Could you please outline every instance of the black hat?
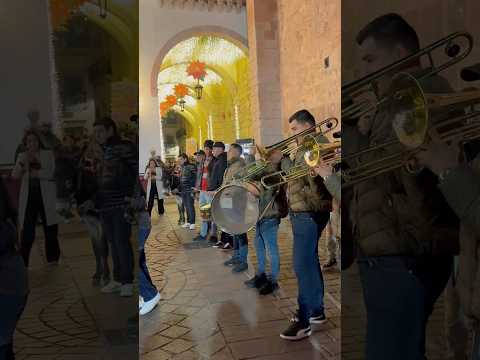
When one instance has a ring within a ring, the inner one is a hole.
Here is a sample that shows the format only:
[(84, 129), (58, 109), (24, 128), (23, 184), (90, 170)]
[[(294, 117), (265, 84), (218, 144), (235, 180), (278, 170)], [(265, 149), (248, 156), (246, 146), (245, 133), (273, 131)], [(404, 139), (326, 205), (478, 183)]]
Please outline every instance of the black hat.
[(214, 143), (213, 146), (214, 148), (217, 147), (225, 149), (225, 144), (222, 142), (218, 141)]
[(214, 142), (211, 140), (205, 140), (204, 144), (204, 148), (208, 148), (212, 149), (214, 145)]
[(194, 153), (195, 156), (200, 155), (205, 155), (205, 152), (204, 151), (200, 149), (200, 150)]

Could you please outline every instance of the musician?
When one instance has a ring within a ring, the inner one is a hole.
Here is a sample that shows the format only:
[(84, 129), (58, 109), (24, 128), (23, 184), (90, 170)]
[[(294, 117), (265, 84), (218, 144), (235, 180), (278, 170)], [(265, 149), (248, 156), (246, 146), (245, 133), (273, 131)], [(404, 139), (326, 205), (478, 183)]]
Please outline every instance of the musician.
[[(204, 143), (204, 148), (203, 150), (204, 154), (203, 158), (198, 163), (197, 173), (196, 190), (199, 191), (199, 206), (201, 207), (207, 204), (211, 203), (212, 199), (207, 193), (208, 181), (208, 176), (210, 163), (214, 160), (212, 153), (214, 142), (211, 140), (206, 140)], [(202, 218), (200, 232), (198, 236), (192, 240), (197, 241), (201, 241), (206, 240), (209, 232), (209, 228), (214, 231), (212, 224), (208, 221), (203, 221)], [(211, 233), (212, 237), (215, 233)]]
[[(460, 240), (460, 252), (457, 271), (455, 275), (455, 284), (459, 299), (462, 314), (467, 318), (470, 326), (480, 335), (480, 276), (480, 261), (478, 255), (480, 251), (480, 154), (470, 163), (460, 161), (460, 149), (458, 144), (448, 145), (438, 139), (437, 135), (431, 132), (432, 140), (417, 157), (421, 164), (426, 166), (440, 177), (439, 189), (442, 193), (461, 221)], [(465, 333), (463, 337), (455, 333), (456, 344), (452, 344), (456, 350), (465, 352), (469, 335)], [(480, 343), (477, 343), (477, 348), (473, 350), (477, 357), (480, 356)]]
[[(225, 262), (224, 265), (229, 266), (233, 266), (232, 273), (239, 273), (248, 270), (248, 264), (247, 260), (248, 256), (248, 241), (247, 234), (231, 235), (224, 233), (222, 235), (225, 242), (223, 249), (227, 250), (232, 248), (232, 241), (234, 250), (232, 258)], [(246, 164), (244, 159), (241, 156), (243, 152), (243, 148), (239, 144), (233, 143), (228, 150), (227, 155), (228, 166), (224, 174), (222, 186), (229, 184), (234, 178), (236, 174), (242, 171)]]
[[(267, 295), (274, 292), (279, 288), (278, 281), (278, 277), (280, 270), (280, 257), (278, 245), (278, 229), (282, 218), (288, 216), (288, 205), (286, 197), (285, 185), (275, 189), (264, 189), (260, 181), (262, 176), (279, 171), (281, 167), (283, 154), (272, 153), (267, 159), (270, 163), (265, 170), (252, 179), (252, 183), (256, 184), (257, 188), (263, 191), (255, 191), (251, 192), (259, 198), (259, 210), (260, 216), (255, 226), (255, 248), (257, 263), (257, 267), (255, 276), (244, 282), (247, 287), (257, 289), (260, 295)], [(266, 268), (267, 254), (269, 259), (271, 273), (267, 275)]]
[[(211, 202), (215, 193), (221, 185), (223, 180), (224, 173), (227, 167), (227, 155), (225, 152), (225, 143), (217, 141), (213, 144), (212, 151), (213, 158), (210, 162), (208, 166), (207, 187), (207, 195), (209, 196), (206, 202)], [(216, 234), (217, 232), (215, 224), (211, 222), (210, 237), (209, 241), (217, 246), (217, 247), (226, 245), (221, 241), (217, 241), (217, 237)]]
[[(324, 310), (324, 283), (318, 256), (318, 243), (322, 232), (329, 220), (329, 214), (332, 209), (332, 199), (320, 177), (307, 176), (290, 182), (287, 189), (288, 204), (293, 233), (293, 262), (298, 284), (298, 311), (288, 328), (280, 335), (283, 339), (292, 340), (299, 340), (311, 335), (311, 324), (322, 324), (327, 321)], [(291, 116), (289, 120), (290, 132), (294, 135), (315, 126), (315, 119), (311, 113), (306, 110), (300, 110)], [(299, 151), (294, 155), (294, 159), (288, 166), (288, 162), (282, 161), (282, 169), (287, 171), (290, 166), (305, 165), (304, 151)], [(302, 143), (304, 139), (298, 139), (298, 144)]]
[[(437, 176), (427, 170), (414, 172), (402, 169), (374, 177), (354, 187), (349, 211), (352, 216), (352, 227), (358, 250), (357, 255), (367, 314), (366, 360), (383, 359), (424, 359), (426, 323), (433, 310), (435, 302), (445, 287), (452, 269), (452, 256), (456, 250), (455, 241), (458, 234), (458, 223), (436, 189)], [(418, 51), (419, 41), (415, 30), (398, 14), (388, 14), (375, 19), (360, 31), (357, 38), (366, 72), (370, 73)], [(389, 105), (379, 107), (374, 117), (361, 130), (367, 135), (366, 147), (384, 142), (394, 136), (392, 126)], [(451, 90), (447, 82), (439, 76), (434, 76), (420, 82), (427, 92), (447, 92)], [(380, 98), (387, 93), (395, 73), (389, 73), (374, 84)], [(394, 72), (402, 71), (417, 75), (424, 73), (419, 60), (414, 60)], [(384, 150), (362, 158), (363, 162), (386, 156)], [(439, 115), (434, 113), (433, 120), (439, 120)], [(344, 142), (344, 147), (348, 148), (349, 142)]]

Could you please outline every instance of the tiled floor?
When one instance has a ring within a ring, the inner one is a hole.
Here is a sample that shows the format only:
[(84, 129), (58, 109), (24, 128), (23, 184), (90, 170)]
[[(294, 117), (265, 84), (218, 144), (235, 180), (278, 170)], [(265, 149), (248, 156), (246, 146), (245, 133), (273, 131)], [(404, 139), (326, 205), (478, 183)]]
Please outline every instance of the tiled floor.
[(62, 252), (61, 263), (57, 266), (45, 266), (41, 235), (41, 227), (37, 229), (39, 235), (32, 251), (29, 279), (31, 290), (26, 308), (17, 328), (15, 343), (18, 360), (52, 360), (135, 359), (138, 353), (138, 317), (136, 317), (137, 297), (121, 298), (115, 294), (101, 294), (99, 288), (92, 287), (90, 278), (94, 271), (94, 262), (89, 238), (84, 226), (76, 220), (74, 223), (60, 226), (60, 244)]
[[(177, 226), (177, 214), (175, 205), (167, 205), (167, 215), (162, 217), (154, 216), (152, 233), (147, 245), (147, 256), (152, 277), (160, 290), (163, 298), (159, 307), (151, 313), (140, 318), (140, 350), (143, 360), (160, 359), (261, 359), (268, 360), (297, 359), (340, 359), (340, 276), (338, 271), (325, 273), (326, 287), (326, 310), (329, 320), (327, 324), (315, 330), (309, 339), (298, 342), (290, 342), (280, 339), (279, 335), (288, 325), (288, 319), (296, 308), (296, 281), (292, 267), (291, 250), (291, 234), (288, 222), (283, 220), (279, 234), (281, 261), (280, 291), (275, 295), (262, 297), (253, 290), (246, 288), (243, 282), (254, 273), (255, 255), (250, 240), (250, 265), (249, 274), (233, 274), (222, 264), (230, 254), (213, 248), (192, 247), (191, 240), (196, 231), (183, 230)], [(320, 257), (325, 260), (324, 245)], [(254, 239), (250, 233), (249, 239)]]

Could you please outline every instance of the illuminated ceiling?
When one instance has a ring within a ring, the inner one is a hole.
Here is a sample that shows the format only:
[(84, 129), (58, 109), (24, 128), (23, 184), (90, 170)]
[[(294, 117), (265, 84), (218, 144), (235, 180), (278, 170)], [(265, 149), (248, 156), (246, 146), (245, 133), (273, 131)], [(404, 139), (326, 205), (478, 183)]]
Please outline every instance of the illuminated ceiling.
[[(173, 94), (173, 86), (178, 83), (183, 83), (192, 88), (195, 86), (196, 82), (192, 77), (187, 75), (186, 70), (189, 63), (194, 60), (198, 60), (207, 64), (207, 75), (202, 83), (205, 87), (206, 96), (208, 99), (208, 86), (216, 84), (225, 86), (230, 93), (234, 87), (234, 80), (236, 76), (233, 64), (240, 59), (246, 56), (244, 52), (234, 44), (222, 38), (213, 36), (196, 36), (179, 43), (170, 50), (165, 57), (161, 66), (157, 81), (159, 99), (161, 101), (168, 95)], [(191, 97), (186, 97), (187, 106), (194, 106), (198, 100)]]

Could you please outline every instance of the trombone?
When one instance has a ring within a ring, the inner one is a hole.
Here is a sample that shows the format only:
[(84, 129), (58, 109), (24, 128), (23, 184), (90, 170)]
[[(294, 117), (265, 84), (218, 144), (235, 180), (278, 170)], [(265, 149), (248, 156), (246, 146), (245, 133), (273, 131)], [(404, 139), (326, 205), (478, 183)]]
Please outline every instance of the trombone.
[[(441, 140), (446, 142), (457, 141), (467, 142), (475, 139), (480, 138), (480, 111), (470, 111), (459, 116), (455, 116), (434, 124), (430, 124), (430, 116), (432, 111), (443, 110), (463, 110), (480, 102), (480, 91), (476, 90), (451, 94), (445, 94), (425, 95), (418, 81), (412, 75), (401, 73), (394, 76), (393, 83), (394, 94), (390, 103), (392, 111), (392, 124), (396, 139), (374, 146), (341, 159), (348, 164), (353, 163), (353, 167), (342, 170), (342, 188), (346, 188), (377, 176), (405, 166), (411, 173), (410, 161), (421, 151), (420, 147), (428, 141), (428, 130), (432, 128), (436, 130)], [(364, 156), (384, 151), (388, 154), (373, 160), (361, 160)]]
[(335, 164), (340, 162), (341, 141), (337, 141), (330, 143), (324, 143), (322, 137), (317, 135), (307, 135), (302, 145), (305, 151), (304, 156), (305, 164), (298, 165), (294, 166), (287, 170), (283, 170), (272, 173), (261, 178), (261, 183), (265, 189), (269, 190), (290, 182), (304, 177), (309, 175), (316, 176), (312, 171), (312, 168), (322, 163), (334, 166)]
[[(253, 163), (248, 165), (242, 173), (242, 177), (236, 180), (243, 181), (251, 180), (257, 176), (260, 176), (267, 168), (271, 162), (267, 160), (270, 154), (275, 150), (279, 150), (284, 156), (288, 156), (294, 152), (302, 149), (304, 144), (296, 144), (298, 138), (305, 137), (312, 135), (319, 138), (325, 134), (334, 130), (339, 124), (338, 119), (334, 118), (327, 118), (314, 126), (288, 138), (272, 145), (268, 146), (263, 149), (257, 146), (257, 148), (261, 156), (261, 159)], [(318, 133), (317, 130), (321, 130)]]
[[(429, 70), (416, 78), (419, 82), (436, 74), (461, 61), (469, 55), (473, 47), (473, 39), (472, 35), (466, 32), (457, 32), (449, 35), (412, 54), (389, 65), (375, 72), (357, 80), (347, 84), (342, 87), (342, 103), (352, 102), (352, 104), (344, 107), (342, 105), (342, 120), (349, 121), (346, 119), (356, 119), (368, 113), (376, 111), (379, 106), (391, 100), (391, 96), (378, 98), (375, 87), (375, 82), (388, 74), (395, 74), (401, 72), (406, 67), (416, 62), (420, 61), (421, 57), (427, 56), (429, 63)], [(432, 52), (443, 47), (445, 54), (451, 59), (437, 66), (433, 62)], [(358, 99), (358, 97), (369, 93), (373, 95), (373, 99)], [(458, 44), (458, 39), (464, 39), (467, 43), (464, 49)]]

